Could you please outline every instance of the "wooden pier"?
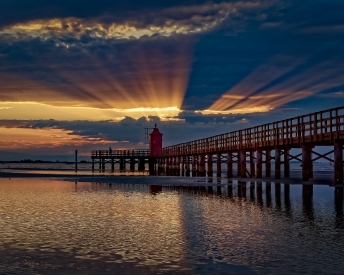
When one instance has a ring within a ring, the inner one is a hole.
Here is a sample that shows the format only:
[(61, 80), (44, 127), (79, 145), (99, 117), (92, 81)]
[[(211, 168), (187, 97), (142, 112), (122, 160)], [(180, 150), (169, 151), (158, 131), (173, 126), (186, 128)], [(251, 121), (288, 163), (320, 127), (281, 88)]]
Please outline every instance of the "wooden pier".
[(96, 170), (95, 169), (95, 164), (99, 164), (99, 171), (105, 171), (105, 164), (110, 162), (111, 166), (111, 170), (114, 171), (115, 169), (115, 164), (119, 162), (119, 171), (126, 171), (126, 165), (128, 162), (130, 171), (135, 171), (135, 164), (138, 163), (138, 171), (145, 171), (145, 163), (151, 163), (152, 159), (149, 155), (149, 150), (97, 150), (91, 152), (92, 164), (92, 171)]
[[(271, 165), (274, 164), (274, 179), (281, 179), (282, 165), (284, 166), (284, 178), (290, 178), (290, 160), (297, 160), (302, 162), (302, 180), (307, 181), (313, 177), (313, 162), (322, 158), (333, 163), (334, 171), (334, 178), (336, 182), (343, 183), (343, 155), (344, 133), (344, 106), (265, 124), (256, 126), (175, 145), (163, 148), (159, 156), (149, 157), (149, 150), (115, 151), (110, 154), (106, 151), (92, 151), (93, 168), (94, 170), (94, 160), (99, 160), (99, 168), (104, 167), (106, 161), (111, 162), (113, 167), (114, 160), (120, 161), (136, 159), (144, 159), (150, 163), (149, 170), (151, 174), (194, 176), (213, 176), (213, 158), (216, 157), (217, 176), (221, 177), (221, 163), (227, 163), (227, 175), (230, 179), (235, 176), (244, 178), (249, 177), (261, 178), (266, 177), (272, 177)], [(318, 146), (331, 146), (330, 151), (322, 155), (313, 150)], [(300, 154), (292, 155), (289, 150), (298, 148), (302, 150)], [(233, 163), (237, 163), (237, 175), (233, 175)], [(329, 154), (334, 154), (334, 159), (329, 158)]]
[[(191, 172), (200, 176), (213, 175), (213, 156), (216, 155), (217, 176), (221, 176), (221, 163), (227, 162), (227, 177), (233, 177), (233, 162), (238, 164), (238, 176), (243, 178), (250, 177), (263, 178), (263, 165), (265, 165), (265, 177), (271, 177), (271, 161), (274, 160), (276, 180), (281, 178), (281, 165), (284, 165), (284, 178), (290, 178), (290, 161), (294, 159), (302, 162), (302, 180), (307, 181), (313, 177), (313, 162), (322, 158), (334, 163), (334, 178), (336, 182), (343, 182), (343, 154), (344, 132), (344, 106), (336, 108), (313, 113), (284, 120), (274, 122), (210, 137), (170, 146), (163, 149), (163, 154), (159, 161), (168, 174), (179, 174), (179, 170), (187, 175)], [(312, 150), (317, 146), (331, 146), (332, 150), (323, 155)], [(292, 156), (289, 151), (294, 148), (300, 148), (302, 153)], [(334, 153), (334, 161), (327, 156)]]

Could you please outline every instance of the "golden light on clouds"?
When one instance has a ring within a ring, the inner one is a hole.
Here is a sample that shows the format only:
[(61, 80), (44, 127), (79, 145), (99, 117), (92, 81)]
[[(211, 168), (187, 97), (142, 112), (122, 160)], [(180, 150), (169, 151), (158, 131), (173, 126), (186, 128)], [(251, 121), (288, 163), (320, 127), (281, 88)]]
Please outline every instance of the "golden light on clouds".
[(68, 120), (87, 120), (91, 121), (110, 120), (120, 120), (127, 116), (137, 119), (143, 116), (145, 117), (152, 116), (158, 116), (163, 120), (169, 117), (177, 116), (180, 111), (178, 107), (154, 108), (147, 108), (143, 107), (128, 109), (107, 109), (83, 107), (72, 107), (54, 106), (33, 102), (0, 102), (0, 115), (1, 119), (22, 119), (39, 120), (43, 119)]
[(114, 144), (116, 141), (108, 141), (100, 139), (96, 139), (92, 138), (91, 139), (71, 134), (71, 131), (67, 131), (59, 129), (42, 129), (20, 128), (10, 128), (0, 127), (0, 133), (1, 137), (0, 144), (0, 150), (4, 150), (21, 149), (33, 149), (46, 148), (55, 149), (61, 147), (71, 146), (73, 149), (82, 146), (90, 144), (104, 145), (105, 144)]
[[(167, 36), (178, 34), (183, 34), (198, 33), (210, 30), (221, 24), (226, 19), (245, 10), (259, 9), (273, 5), (277, 1), (269, 0), (262, 0), (260, 1), (245, 1), (214, 3), (211, 2), (199, 5), (182, 6), (167, 8), (157, 11), (153, 11), (134, 17), (129, 16), (121, 22), (117, 22), (116, 19), (109, 23), (108, 14), (104, 21), (101, 16), (97, 18), (85, 19), (73, 17), (61, 18), (40, 19), (16, 23), (0, 30), (0, 34), (11, 35), (19, 40), (25, 37), (29, 37), (47, 39), (58, 36), (72, 36), (76, 38), (80, 38), (84, 35), (96, 38), (113, 39), (117, 39), (140, 38), (146, 36), (152, 36), (156, 35)], [(69, 46), (65, 41), (60, 43)]]
[(305, 70), (298, 71), (298, 66), (302, 65), (307, 60), (280, 56), (274, 58), (265, 64), (259, 67), (248, 76), (224, 94), (207, 109), (203, 113), (212, 113), (231, 114), (259, 112), (267, 112), (290, 102), (302, 99), (344, 84), (344, 68), (332, 67), (330, 61), (317, 64)]

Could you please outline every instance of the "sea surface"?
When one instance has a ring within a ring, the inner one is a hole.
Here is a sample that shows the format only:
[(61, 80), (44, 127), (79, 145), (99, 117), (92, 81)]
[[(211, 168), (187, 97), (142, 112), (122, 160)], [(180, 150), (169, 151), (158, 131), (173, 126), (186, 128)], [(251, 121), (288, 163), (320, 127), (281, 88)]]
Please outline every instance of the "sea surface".
[(152, 185), (149, 177), (130, 177), (130, 183), (123, 178), (116, 183), (76, 182), (70, 180), (34, 178), (0, 178), (0, 274), (320, 274), (344, 274), (344, 237), (343, 188), (324, 185), (284, 184), (230, 181), (210, 184), (195, 178), (192, 184), (185, 184), (185, 177), (152, 177)]

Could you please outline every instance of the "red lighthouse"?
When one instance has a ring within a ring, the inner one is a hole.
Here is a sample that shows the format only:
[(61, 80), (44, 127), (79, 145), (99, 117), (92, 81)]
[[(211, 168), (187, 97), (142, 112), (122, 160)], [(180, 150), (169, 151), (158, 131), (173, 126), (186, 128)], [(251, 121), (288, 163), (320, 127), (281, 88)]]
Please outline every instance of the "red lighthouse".
[(161, 133), (160, 132), (155, 123), (155, 127), (153, 130), (151, 134), (149, 134), (150, 140), (149, 144), (150, 146), (150, 156), (160, 156), (162, 151), (162, 138), (163, 134)]

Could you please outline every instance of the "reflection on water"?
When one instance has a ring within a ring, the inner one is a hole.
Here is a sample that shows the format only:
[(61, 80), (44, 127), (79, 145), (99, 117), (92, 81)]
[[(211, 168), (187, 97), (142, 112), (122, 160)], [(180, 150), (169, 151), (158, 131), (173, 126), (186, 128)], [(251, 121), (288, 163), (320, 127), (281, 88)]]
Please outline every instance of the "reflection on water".
[(138, 184), (121, 184), (77, 183), (32, 179), (0, 179), (0, 274), (50, 274), (55, 270), (57, 274), (79, 271), (79, 274), (112, 274), (116, 273), (139, 274), (233, 274), (339, 274), (344, 267), (340, 256), (344, 248), (343, 187), (303, 185), (289, 185), (260, 182), (238, 182), (218, 185), (184, 186), (169, 186)]

